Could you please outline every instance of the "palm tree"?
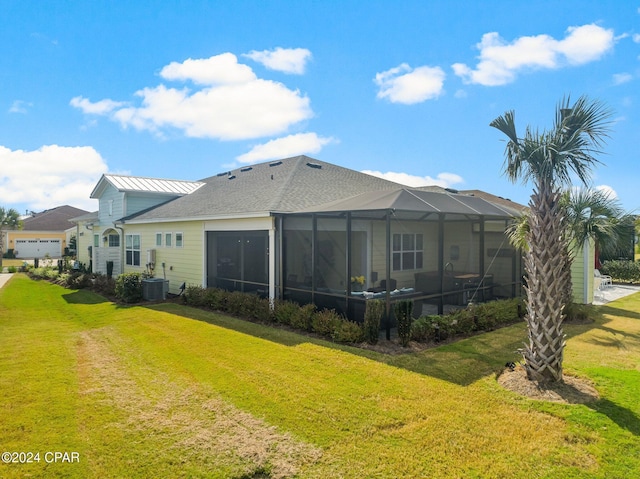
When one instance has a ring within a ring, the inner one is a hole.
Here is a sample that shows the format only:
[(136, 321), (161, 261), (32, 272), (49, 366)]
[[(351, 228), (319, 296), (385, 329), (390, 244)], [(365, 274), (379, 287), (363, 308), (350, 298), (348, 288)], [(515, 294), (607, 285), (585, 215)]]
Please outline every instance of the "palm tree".
[(14, 209), (10, 209), (6, 210), (4, 207), (0, 207), (0, 272), (2, 269), (2, 258), (4, 253), (3, 249), (4, 241), (4, 229), (16, 229), (20, 227), (20, 217), (18, 212)]
[(562, 326), (564, 318), (564, 293), (571, 280), (569, 267), (569, 239), (565, 230), (563, 210), (561, 202), (562, 188), (571, 185), (573, 175), (583, 184), (588, 184), (592, 167), (598, 163), (597, 156), (609, 130), (611, 112), (598, 101), (592, 101), (583, 95), (571, 107), (569, 98), (565, 98), (558, 104), (553, 127), (549, 130), (538, 131), (527, 127), (523, 138), (517, 136), (514, 111), (509, 111), (489, 124), (505, 134), (508, 139), (505, 151), (505, 173), (511, 181), (533, 182), (534, 189), (529, 202), (530, 212), (524, 266), (527, 276), (525, 288), (527, 299), (528, 342), (522, 352), (528, 379), (539, 381), (561, 381), (563, 376), (562, 367), (565, 339)]
[(597, 250), (608, 256), (614, 256), (619, 252), (622, 240), (629, 226), (630, 216), (625, 214), (623, 209), (617, 200), (601, 190), (587, 189), (578, 189), (565, 192), (563, 199), (563, 204), (566, 210), (567, 224), (571, 236), (577, 246), (582, 244), (589, 239), (593, 239)]

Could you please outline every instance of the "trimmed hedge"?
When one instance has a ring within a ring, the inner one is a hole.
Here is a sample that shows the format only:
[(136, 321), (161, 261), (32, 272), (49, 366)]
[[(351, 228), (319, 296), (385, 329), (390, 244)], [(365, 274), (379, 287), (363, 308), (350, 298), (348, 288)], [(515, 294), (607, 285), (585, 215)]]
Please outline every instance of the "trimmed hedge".
[(523, 310), (522, 300), (515, 298), (506, 300), (498, 300), (480, 304), (466, 309), (455, 310), (444, 316), (434, 315), (424, 316), (414, 321), (411, 326), (411, 339), (420, 342), (436, 342), (443, 341), (449, 338), (466, 336), (475, 332), (489, 331), (496, 328), (521, 321), (520, 315)]
[(361, 325), (347, 320), (333, 310), (317, 310), (314, 304), (300, 305), (294, 302), (283, 300), (275, 300), (272, 308), (269, 300), (250, 293), (232, 292), (215, 288), (206, 288), (190, 285), (185, 290), (183, 297), (184, 303), (191, 306), (218, 311), (255, 321), (276, 323), (306, 332), (313, 332), (334, 341), (344, 343), (355, 343), (363, 340), (363, 331)]
[(606, 261), (602, 264), (601, 273), (612, 277), (613, 281), (620, 282), (627, 282), (640, 283), (640, 262), (635, 262), (627, 260), (614, 260), (610, 261)]

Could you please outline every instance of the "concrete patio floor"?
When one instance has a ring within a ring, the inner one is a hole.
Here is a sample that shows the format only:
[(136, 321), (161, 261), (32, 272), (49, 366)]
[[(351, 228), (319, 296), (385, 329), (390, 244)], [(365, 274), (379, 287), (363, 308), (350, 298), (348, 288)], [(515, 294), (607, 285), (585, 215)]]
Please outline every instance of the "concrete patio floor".
[(633, 294), (640, 291), (640, 285), (620, 284), (614, 284), (612, 286), (597, 290), (594, 294), (594, 298), (593, 305), (602, 305), (623, 297)]

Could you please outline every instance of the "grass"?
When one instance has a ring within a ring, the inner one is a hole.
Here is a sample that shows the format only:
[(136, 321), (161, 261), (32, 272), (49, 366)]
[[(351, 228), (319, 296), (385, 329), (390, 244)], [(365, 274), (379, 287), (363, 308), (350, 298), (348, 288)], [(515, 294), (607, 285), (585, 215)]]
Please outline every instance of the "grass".
[(522, 323), (428, 351), (391, 356), (334, 344), (174, 304), (120, 307), (86, 291), (71, 291), (43, 282), (34, 282), (19, 273), (0, 292), (0, 442), (2, 451), (76, 451), (81, 455), (79, 464), (0, 464), (0, 477), (208, 477), (217, 478), (286, 477), (323, 478), (331, 477), (626, 478), (640, 468), (640, 293), (602, 307), (602, 318), (590, 325), (567, 325), (566, 371), (592, 379), (602, 398), (591, 405), (561, 405), (528, 400), (502, 389), (494, 378), (505, 362), (516, 359), (514, 352), (527, 335)]

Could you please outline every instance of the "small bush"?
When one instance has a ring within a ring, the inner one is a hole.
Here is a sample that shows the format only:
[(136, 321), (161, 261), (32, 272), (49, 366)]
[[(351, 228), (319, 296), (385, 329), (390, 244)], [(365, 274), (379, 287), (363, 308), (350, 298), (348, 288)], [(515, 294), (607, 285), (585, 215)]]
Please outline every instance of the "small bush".
[(94, 274), (90, 276), (90, 280), (92, 284), (92, 288), (95, 292), (109, 296), (113, 296), (115, 293), (115, 280), (103, 274)]
[(472, 308), (455, 310), (448, 314), (447, 316), (449, 320), (450, 328), (450, 333), (454, 335), (467, 335), (477, 329), (477, 326), (475, 312), (475, 307)]
[(282, 300), (277, 300), (274, 305), (274, 315), (275, 321), (281, 324), (286, 325), (291, 325), (292, 319), (298, 312), (300, 306), (296, 303), (290, 301)]
[(340, 343), (353, 343), (362, 342), (364, 335), (362, 327), (356, 322), (346, 320), (342, 320), (333, 332), (332, 337), (333, 340)]
[(9, 266), (8, 268), (8, 272), (11, 273), (16, 273), (18, 269), (16, 268), (18, 267), (13, 266)]
[(139, 302), (142, 298), (142, 291), (141, 274), (136, 272), (131, 273), (125, 273), (118, 276), (115, 282), (115, 296), (126, 303), (132, 303)]
[(400, 342), (403, 347), (407, 346), (411, 338), (411, 326), (413, 318), (412, 319), (413, 301), (411, 300), (400, 300), (394, 306), (394, 311), (397, 323), (398, 335)]
[(366, 302), (366, 306), (363, 325), (363, 329), (364, 339), (370, 344), (377, 344), (379, 337), (381, 319), (385, 311), (385, 302), (381, 300), (370, 300)]
[(313, 315), (316, 309), (315, 305), (311, 304), (307, 304), (302, 306), (299, 306), (297, 311), (293, 314), (290, 320), (290, 325), (295, 328), (307, 331), (311, 331), (312, 327), (312, 321)]
[(329, 310), (325, 309), (323, 310), (317, 311), (313, 314), (312, 323), (312, 331), (323, 336), (332, 337), (335, 330), (343, 319), (335, 310)]

